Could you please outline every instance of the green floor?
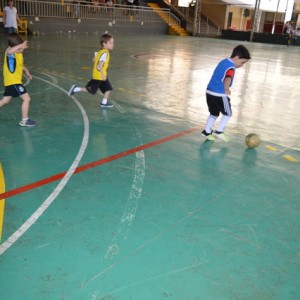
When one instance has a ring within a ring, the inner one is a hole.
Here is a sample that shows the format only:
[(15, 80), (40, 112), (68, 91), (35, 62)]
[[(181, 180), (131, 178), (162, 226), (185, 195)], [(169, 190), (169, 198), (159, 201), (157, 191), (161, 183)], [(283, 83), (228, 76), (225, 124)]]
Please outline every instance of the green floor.
[[(25, 61), (34, 78), (27, 86), (32, 99), (30, 117), (38, 123), (37, 128), (19, 128), (20, 98), (0, 110), (0, 156), (7, 192), (2, 240), (0, 247), (0, 298), (4, 300), (158, 300), (162, 299), (187, 300), (274, 300), (300, 299), (300, 169), (300, 105), (300, 47), (247, 43), (253, 60), (237, 71), (231, 98), (234, 114), (226, 130), (231, 142), (206, 142), (201, 134), (207, 115), (205, 89), (214, 68), (221, 58), (228, 57), (239, 42), (214, 39), (163, 36), (137, 37), (115, 36), (115, 48), (112, 53), (109, 77), (114, 87), (111, 97), (114, 109), (100, 109), (100, 95), (76, 94), (71, 99), (66, 95), (72, 84), (85, 85), (90, 78), (93, 53), (99, 48), (99, 36), (58, 36), (29, 37), (30, 48), (24, 52)], [(243, 138), (250, 132), (258, 133), (263, 141), (257, 149), (246, 149)], [(5, 38), (1, 37), (1, 49), (6, 49)]]

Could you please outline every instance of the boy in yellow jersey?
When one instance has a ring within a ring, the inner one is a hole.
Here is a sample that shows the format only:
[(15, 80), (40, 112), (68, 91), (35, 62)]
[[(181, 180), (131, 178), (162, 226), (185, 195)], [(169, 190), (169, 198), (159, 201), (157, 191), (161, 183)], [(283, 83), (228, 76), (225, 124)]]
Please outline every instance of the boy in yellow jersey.
[(85, 88), (79, 87), (76, 85), (72, 86), (68, 93), (69, 97), (75, 93), (82, 92), (88, 92), (94, 94), (96, 94), (98, 87), (103, 94), (103, 98), (100, 105), (105, 108), (110, 108), (114, 106), (108, 100), (111, 90), (113, 90), (112, 86), (108, 79), (107, 75), (107, 71), (109, 66), (110, 58), (110, 53), (109, 51), (113, 49), (114, 44), (114, 40), (111, 34), (105, 32), (100, 39), (100, 44), (102, 48), (100, 51), (96, 52), (93, 61), (94, 62), (93, 67), (93, 75), (91, 80), (87, 84)]
[(20, 97), (23, 101), (21, 111), (22, 109), (22, 119), (19, 123), (20, 126), (27, 127), (32, 127), (36, 125), (36, 122), (30, 120), (28, 116), (29, 108), (30, 101), (31, 99), (24, 86), (22, 82), (23, 72), (24, 71), (26, 76), (31, 80), (32, 80), (31, 74), (25, 66), (23, 60), (23, 51), (28, 47), (27, 42), (22, 39), (17, 33), (12, 33), (7, 36), (9, 46), (5, 52), (3, 68), (4, 86), (5, 86), (4, 97), (0, 101), (0, 107), (4, 106), (10, 102), (12, 98), (16, 97)]

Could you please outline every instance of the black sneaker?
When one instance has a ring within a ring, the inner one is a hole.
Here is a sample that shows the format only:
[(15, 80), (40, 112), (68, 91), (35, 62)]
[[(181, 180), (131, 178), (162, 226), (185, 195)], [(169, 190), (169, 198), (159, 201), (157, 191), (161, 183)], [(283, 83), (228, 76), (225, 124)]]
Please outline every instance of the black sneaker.
[(108, 102), (105, 104), (102, 103), (99, 105), (103, 108), (112, 108), (113, 106), (113, 104), (109, 102)]
[(212, 133), (207, 133), (206, 130), (203, 130), (202, 133), (203, 136), (207, 138), (206, 139), (210, 140), (211, 141), (215, 140), (214, 135), (213, 137)]
[(37, 123), (35, 121), (28, 119), (25, 121), (21, 120), (19, 123), (20, 126), (25, 127), (33, 127), (37, 125)]
[(74, 94), (74, 90), (77, 86), (76, 85), (72, 85), (72, 86), (69, 91), (68, 94), (69, 97), (73, 95)]

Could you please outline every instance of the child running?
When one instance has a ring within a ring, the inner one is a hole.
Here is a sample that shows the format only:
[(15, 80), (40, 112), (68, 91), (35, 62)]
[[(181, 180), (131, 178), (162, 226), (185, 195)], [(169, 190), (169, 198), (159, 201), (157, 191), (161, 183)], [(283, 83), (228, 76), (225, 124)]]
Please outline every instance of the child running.
[(31, 99), (24, 86), (22, 82), (23, 72), (24, 71), (26, 76), (32, 81), (32, 77), (30, 73), (23, 63), (23, 51), (28, 47), (27, 42), (22, 39), (17, 33), (10, 33), (7, 37), (9, 47), (6, 49), (3, 67), (4, 87), (5, 85), (4, 97), (0, 101), (0, 107), (4, 106), (10, 102), (12, 98), (16, 97), (20, 97), (23, 101), (21, 111), (22, 109), (22, 119), (19, 123), (20, 126), (25, 127), (31, 127), (36, 126), (36, 122), (29, 119), (28, 114), (30, 101)]
[(102, 49), (95, 53), (93, 68), (93, 73), (92, 78), (87, 84), (85, 88), (74, 85), (71, 88), (68, 93), (69, 97), (75, 93), (82, 92), (88, 92), (92, 94), (96, 94), (98, 87), (103, 94), (103, 98), (100, 104), (102, 108), (109, 108), (114, 107), (112, 103), (108, 102), (108, 98), (110, 94), (111, 90), (113, 90), (112, 86), (107, 76), (107, 71), (109, 66), (110, 60), (110, 53), (109, 51), (113, 49), (114, 45), (114, 40), (112, 35), (108, 33), (104, 33), (100, 39), (100, 44)]
[(230, 88), (232, 85), (235, 73), (235, 69), (241, 67), (251, 59), (250, 54), (247, 48), (242, 45), (234, 47), (232, 54), (230, 58), (223, 59), (217, 66), (207, 87), (206, 94), (208, 109), (210, 114), (207, 120), (205, 128), (202, 132), (202, 135), (206, 137), (209, 140), (214, 140), (213, 131), (213, 127), (220, 113), (222, 113), (222, 116), (216, 131), (215, 132), (216, 136), (221, 139), (225, 141), (229, 141), (229, 139), (225, 136), (224, 131), (229, 120), (232, 115), (231, 106), (229, 97), (231, 93)]

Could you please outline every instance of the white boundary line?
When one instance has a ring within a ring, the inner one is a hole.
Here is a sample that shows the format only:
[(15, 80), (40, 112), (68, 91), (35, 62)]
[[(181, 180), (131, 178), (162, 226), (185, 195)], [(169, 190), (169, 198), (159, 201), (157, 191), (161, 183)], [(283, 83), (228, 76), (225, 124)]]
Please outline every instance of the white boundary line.
[[(40, 206), (25, 222), (25, 223), (2, 244), (0, 246), (0, 256), (7, 250), (28, 230), (38, 219), (46, 210), (61, 192), (67, 183), (70, 179), (81, 160), (86, 149), (88, 143), (89, 135), (89, 122), (88, 117), (84, 109), (78, 100), (73, 96), (72, 97), (73, 101), (77, 104), (82, 114), (84, 123), (84, 133), (81, 145), (77, 155), (75, 159), (67, 172), (60, 182), (54, 190), (49, 196)], [(57, 85), (39, 77), (34, 76), (34, 77), (51, 85), (55, 87), (63, 92), (67, 94), (67, 91)]]
[[(142, 194), (145, 174), (145, 155), (143, 150), (136, 152), (133, 184), (132, 183), (129, 195), (126, 203), (125, 208), (118, 226), (116, 235), (114, 237), (111, 241), (108, 247), (104, 259), (111, 259), (119, 254), (120, 250), (121, 242), (127, 239), (134, 221), (139, 203)], [(142, 138), (139, 129), (134, 125), (135, 130), (134, 139), (137, 140), (140, 145), (142, 145)], [(120, 105), (114, 102), (114, 105), (121, 114), (126, 113), (125, 109)], [(129, 122), (133, 123), (132, 121)]]

